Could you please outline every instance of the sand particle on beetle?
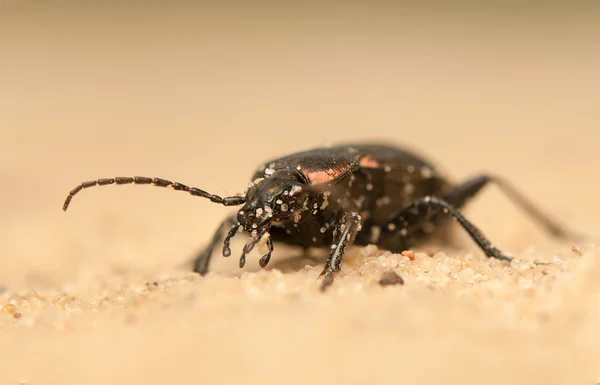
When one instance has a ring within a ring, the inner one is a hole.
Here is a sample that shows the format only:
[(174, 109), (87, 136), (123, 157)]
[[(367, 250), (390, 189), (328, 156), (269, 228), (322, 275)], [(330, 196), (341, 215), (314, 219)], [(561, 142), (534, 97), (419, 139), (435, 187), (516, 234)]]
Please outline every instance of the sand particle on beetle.
[[(351, 245), (364, 246), (372, 244), (395, 253), (400, 253), (424, 241), (441, 235), (441, 225), (451, 219), (468, 234), (487, 257), (511, 262), (513, 257), (497, 248), (460, 210), (487, 185), (494, 184), (516, 205), (554, 236), (575, 241), (574, 234), (544, 214), (510, 184), (501, 178), (488, 174), (476, 175), (456, 184), (440, 174), (430, 162), (405, 148), (382, 144), (361, 144), (357, 143), (318, 148), (287, 155), (267, 162), (255, 172), (245, 193), (241, 195), (222, 197), (197, 188), (160, 178), (139, 176), (106, 178), (83, 182), (70, 191), (63, 205), (63, 210), (67, 210), (74, 196), (84, 189), (111, 184), (141, 184), (172, 188), (226, 206), (242, 206), (238, 211), (227, 216), (221, 223), (208, 244), (194, 259), (194, 271), (202, 275), (207, 274), (214, 250), (221, 244), (224, 257), (231, 255), (230, 242), (239, 232), (250, 236), (241, 252), (240, 267), (245, 263), (245, 257), (263, 237), (268, 234), (267, 250), (258, 263), (262, 268), (268, 264), (276, 242), (305, 248), (330, 248), (328, 259), (321, 274), (323, 291), (334, 282), (334, 276), (340, 269), (346, 248)], [(323, 196), (328, 197), (326, 204), (319, 204)], [(302, 215), (310, 206), (314, 209)]]

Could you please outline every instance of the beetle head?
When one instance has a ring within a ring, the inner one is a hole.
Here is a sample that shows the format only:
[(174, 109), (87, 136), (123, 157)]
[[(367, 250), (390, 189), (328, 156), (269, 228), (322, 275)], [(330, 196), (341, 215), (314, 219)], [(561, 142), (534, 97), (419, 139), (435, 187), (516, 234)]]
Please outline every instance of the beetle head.
[(272, 222), (284, 221), (296, 210), (302, 206), (304, 199), (306, 182), (303, 176), (298, 172), (284, 169), (276, 171), (264, 178), (259, 178), (252, 183), (246, 193), (246, 204), (238, 211), (237, 219), (240, 225), (251, 234), (252, 239), (245, 248), (245, 252), (249, 252), (254, 244), (269, 230)]
[(277, 170), (271, 175), (266, 178), (260, 178), (254, 181), (246, 192), (246, 202), (237, 214), (238, 222), (243, 226), (245, 230), (251, 232), (255, 229), (259, 229), (269, 225), (273, 221), (279, 221), (284, 220), (290, 216), (290, 213), (302, 206), (304, 199), (306, 183), (302, 175), (298, 172), (287, 170)]

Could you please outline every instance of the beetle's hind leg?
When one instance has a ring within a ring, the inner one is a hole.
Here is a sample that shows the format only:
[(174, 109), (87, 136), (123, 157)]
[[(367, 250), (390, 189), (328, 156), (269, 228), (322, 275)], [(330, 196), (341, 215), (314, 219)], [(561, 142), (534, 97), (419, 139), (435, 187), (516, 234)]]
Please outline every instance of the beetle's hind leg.
[(450, 192), (445, 195), (444, 200), (458, 209), (462, 207), (483, 188), (490, 183), (495, 183), (506, 196), (515, 204), (546, 230), (551, 235), (558, 238), (574, 240), (583, 238), (552, 219), (538, 208), (510, 184), (501, 178), (487, 174), (482, 174), (470, 178), (461, 184), (453, 188)]
[(508, 254), (504, 253), (494, 246), (489, 240), (476, 226), (462, 215), (457, 208), (445, 200), (434, 196), (427, 196), (419, 199), (398, 213), (388, 225), (382, 228), (382, 232), (388, 236), (398, 234), (408, 241), (412, 237), (419, 235), (424, 235), (428, 233), (427, 225), (435, 223), (440, 215), (445, 215), (453, 217), (485, 253), (488, 257), (509, 261), (514, 258)]
[[(238, 225), (236, 215), (231, 215), (222, 222), (214, 234), (212, 239), (205, 249), (194, 259), (194, 268), (193, 270), (201, 275), (205, 275), (208, 271), (209, 266), (214, 250), (221, 242), (224, 238), (227, 231), (232, 232)], [(226, 250), (228, 250), (228, 245), (225, 245), (224, 250), (224, 254), (226, 257)]]

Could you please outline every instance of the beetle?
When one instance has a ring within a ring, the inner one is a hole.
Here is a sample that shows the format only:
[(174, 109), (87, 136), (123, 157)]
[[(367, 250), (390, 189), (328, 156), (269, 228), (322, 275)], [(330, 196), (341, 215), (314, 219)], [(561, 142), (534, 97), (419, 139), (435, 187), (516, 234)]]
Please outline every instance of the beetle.
[(329, 257), (320, 276), (322, 291), (331, 285), (340, 268), (346, 247), (352, 244), (362, 246), (372, 244), (395, 253), (402, 252), (439, 233), (449, 219), (454, 219), (488, 257), (510, 262), (514, 258), (499, 249), (469, 220), (460, 211), (468, 201), (490, 183), (494, 183), (518, 206), (553, 236), (566, 239), (573, 235), (564, 227), (542, 212), (511, 185), (501, 178), (487, 173), (475, 175), (460, 183), (453, 183), (423, 157), (403, 147), (378, 143), (349, 143), (303, 151), (268, 161), (257, 169), (244, 193), (236, 196), (221, 197), (197, 188), (160, 178), (140, 177), (115, 177), (83, 182), (69, 192), (63, 206), (66, 211), (73, 197), (85, 188), (113, 184), (149, 184), (186, 192), (225, 206), (242, 206), (237, 212), (230, 215), (222, 222), (205, 248), (194, 261), (194, 271), (202, 275), (207, 274), (214, 249), (222, 242), (222, 254), (226, 257), (231, 255), (230, 241), (237, 233), (245, 232), (250, 235), (239, 260), (240, 267), (245, 266), (246, 256), (261, 239), (265, 238), (268, 251), (259, 261), (261, 267), (267, 267), (274, 248), (273, 242), (299, 246), (306, 250), (312, 248), (330, 248)]

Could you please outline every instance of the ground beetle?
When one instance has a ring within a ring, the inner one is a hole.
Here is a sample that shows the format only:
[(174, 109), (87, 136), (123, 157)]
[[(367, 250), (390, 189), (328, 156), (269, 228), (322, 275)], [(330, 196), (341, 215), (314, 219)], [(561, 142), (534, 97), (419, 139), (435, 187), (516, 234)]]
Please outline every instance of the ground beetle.
[(223, 240), (223, 256), (231, 256), (230, 241), (239, 232), (245, 231), (251, 235), (240, 258), (240, 267), (244, 266), (246, 256), (264, 236), (269, 252), (258, 261), (262, 268), (269, 263), (274, 241), (309, 248), (330, 248), (330, 254), (322, 274), (322, 290), (333, 283), (334, 274), (339, 271), (346, 246), (374, 244), (393, 252), (401, 252), (438, 233), (449, 217), (456, 220), (488, 257), (509, 261), (514, 258), (496, 248), (459, 210), (488, 183), (493, 182), (513, 201), (555, 237), (570, 238), (572, 234), (540, 211), (503, 179), (487, 174), (477, 175), (459, 184), (453, 184), (443, 177), (432, 164), (406, 149), (382, 144), (347, 144), (301, 152), (267, 162), (256, 171), (245, 193), (240, 196), (220, 197), (197, 188), (159, 178), (139, 177), (117, 177), (85, 182), (70, 191), (62, 210), (66, 210), (73, 196), (85, 188), (97, 185), (120, 184), (149, 184), (181, 190), (226, 206), (242, 206), (239, 211), (222, 222), (206, 249), (195, 259), (194, 270), (202, 275), (207, 273), (213, 249)]

